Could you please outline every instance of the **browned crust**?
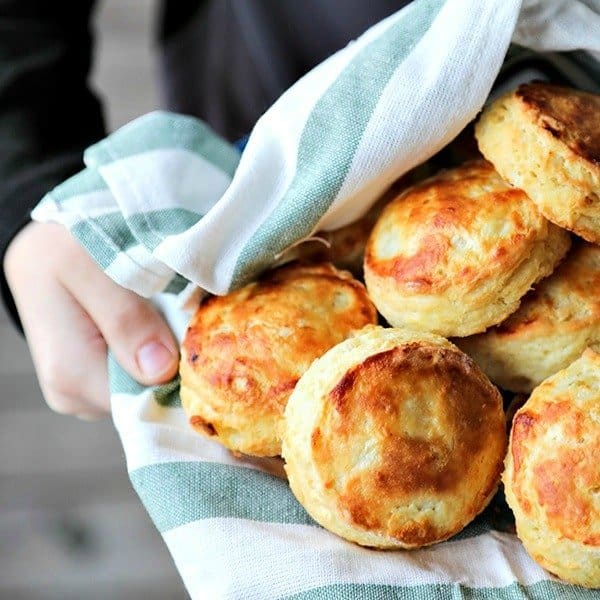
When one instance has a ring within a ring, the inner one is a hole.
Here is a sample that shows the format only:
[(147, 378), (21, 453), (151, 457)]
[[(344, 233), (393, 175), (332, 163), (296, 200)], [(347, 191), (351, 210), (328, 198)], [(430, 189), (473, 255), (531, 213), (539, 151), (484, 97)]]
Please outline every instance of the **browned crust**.
[[(574, 406), (571, 398), (567, 397), (537, 406), (535, 411), (526, 409), (518, 412), (514, 420), (511, 436), (511, 453), (513, 464), (511, 483), (513, 492), (525, 514), (532, 515), (532, 500), (541, 507), (549, 524), (565, 538), (591, 546), (600, 546), (600, 534), (594, 532), (596, 515), (591, 492), (600, 487), (600, 437), (586, 438), (586, 416)], [(568, 445), (549, 448), (532, 463), (529, 455), (549, 429), (557, 425), (561, 426)], [(531, 481), (524, 470), (526, 461), (531, 474)]]
[[(549, 335), (558, 329), (562, 332), (597, 325), (600, 321), (600, 247), (579, 240), (573, 246), (566, 258), (549, 277), (543, 280), (522, 299), (520, 308), (502, 323), (492, 328), (482, 336), (493, 334), (504, 340), (523, 339), (545, 332)], [(570, 313), (579, 307), (581, 314), (577, 317)]]
[[(538, 212), (524, 192), (503, 182), (490, 163), (479, 159), (439, 174), (402, 192), (384, 211), (370, 238), (365, 251), (365, 268), (377, 277), (393, 279), (396, 284), (413, 293), (440, 293), (452, 286), (462, 285), (469, 289), (491, 274), (510, 270), (520, 261), (525, 248), (531, 243), (533, 232), (525, 225), (519, 212), (524, 203), (530, 203), (532, 210)], [(451, 241), (455, 234), (464, 235), (488, 208), (506, 206), (506, 218), (512, 225), (513, 233), (502, 239), (481, 240), (486, 244), (489, 257), (484, 264), (466, 265), (456, 272), (456, 266), (451, 265), (451, 255), (456, 252)], [(408, 254), (397, 254), (389, 258), (378, 257), (376, 239), (384, 227), (397, 229), (399, 236), (408, 234), (421, 235), (421, 240), (415, 252)]]
[(192, 416), (189, 420), (190, 426), (205, 435), (210, 437), (215, 436), (217, 432), (213, 424), (207, 421), (200, 416)]
[(534, 122), (558, 140), (566, 145), (572, 152), (595, 166), (600, 166), (600, 96), (548, 83), (535, 82), (521, 85), (515, 92), (516, 97), (531, 115)]
[(535, 490), (541, 504), (544, 508), (549, 523), (566, 538), (579, 541), (588, 546), (600, 546), (600, 534), (592, 532), (595, 513), (588, 494), (582, 495), (580, 485), (588, 489), (600, 485), (599, 479), (593, 477), (594, 467), (600, 462), (600, 443), (592, 447), (562, 450), (559, 461), (552, 458), (538, 463), (534, 469)]
[[(379, 441), (378, 463), (370, 469), (352, 469), (343, 488), (337, 490), (339, 510), (355, 525), (390, 536), (408, 545), (425, 545), (449, 537), (464, 526), (465, 522), (452, 522), (442, 528), (426, 515), (414, 521), (393, 518), (394, 507), (424, 494), (448, 498), (464, 489), (465, 472), (470, 461), (495, 461), (485, 482), (475, 481), (476, 497), (467, 507), (471, 519), (479, 512), (499, 480), (506, 441), (500, 395), (469, 358), (453, 349), (418, 343), (413, 343), (374, 355), (349, 370), (329, 394), (331, 433), (325, 437), (316, 429), (311, 438), (312, 454), (318, 469), (321, 465), (326, 488), (334, 486), (329, 470), (332, 457), (346, 454), (366, 418), (372, 422), (371, 429)], [(410, 419), (422, 419), (420, 434), (406, 433)], [(419, 401), (419, 407), (409, 404)]]

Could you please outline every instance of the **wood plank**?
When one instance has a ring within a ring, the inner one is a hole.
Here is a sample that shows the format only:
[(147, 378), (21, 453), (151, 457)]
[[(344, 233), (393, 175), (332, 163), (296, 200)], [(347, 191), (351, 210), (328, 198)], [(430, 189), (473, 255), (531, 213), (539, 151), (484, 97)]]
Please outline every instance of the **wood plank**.
[[(178, 588), (178, 576), (168, 552), (156, 530), (150, 524), (147, 515), (132, 503), (111, 503), (52, 511), (48, 510), (17, 510), (3, 511), (0, 515), (0, 597), (9, 598), (4, 590), (33, 590), (87, 589), (96, 593), (101, 589), (128, 587), (150, 588), (155, 585)], [(91, 594), (87, 593), (79, 597), (90, 598)]]
[(90, 423), (55, 414), (46, 408), (35, 411), (6, 411), (0, 420), (0, 476), (19, 474), (82, 472), (90, 472), (112, 468), (124, 468), (125, 460), (120, 440), (110, 420)]
[(0, 375), (0, 414), (2, 411), (39, 410), (50, 411), (45, 402), (34, 373), (13, 373), (9, 374)]
[(33, 373), (34, 370), (29, 351), (23, 338), (18, 334), (13, 325), (6, 320), (0, 321), (0, 399), (4, 380), (6, 375), (22, 373)]
[(57, 585), (53, 583), (51, 587), (33, 588), (26, 583), (16, 588), (5, 588), (0, 584), (0, 597), (7, 600), (128, 600), (185, 600), (190, 599), (181, 582), (174, 578), (173, 579), (145, 584), (121, 584), (117, 587), (112, 584), (105, 585), (92, 582), (84, 586), (72, 585)]
[(34, 473), (21, 473), (0, 476), (0, 505), (3, 510), (12, 510), (25, 507), (34, 509), (59, 510), (68, 507), (116, 502), (129, 502), (141, 505), (138, 497), (131, 485), (124, 465), (114, 468), (66, 472)]

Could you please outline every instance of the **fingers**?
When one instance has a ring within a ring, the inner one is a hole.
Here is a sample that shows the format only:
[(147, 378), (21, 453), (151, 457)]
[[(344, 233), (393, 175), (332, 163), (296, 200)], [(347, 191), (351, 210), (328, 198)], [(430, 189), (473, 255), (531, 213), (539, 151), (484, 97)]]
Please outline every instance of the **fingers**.
[[(99, 418), (109, 413), (109, 396), (106, 367), (106, 345), (99, 331), (85, 312), (69, 293), (58, 283), (45, 260), (51, 252), (47, 252), (44, 259), (23, 261), (18, 259), (19, 249), (6, 266), (6, 272), (22, 322), (42, 392), (50, 408), (60, 413), (73, 415), (88, 419)], [(25, 231), (18, 243), (35, 244), (35, 239)]]
[(24, 323), (24, 328), (44, 396), (50, 408), (59, 413), (73, 415), (85, 420), (95, 420), (110, 413), (110, 402), (106, 355), (106, 345), (98, 329), (76, 301), (61, 287), (57, 286), (54, 292), (47, 293), (46, 300), (52, 305), (53, 310), (44, 321), (37, 322), (33, 328), (28, 322)]
[(147, 301), (117, 285), (105, 275), (63, 226), (31, 223), (20, 232), (9, 246), (4, 262), (5, 273), (19, 312), (43, 393), (50, 407), (61, 413), (71, 414), (87, 420), (97, 418), (109, 412), (109, 396), (106, 353), (108, 344), (121, 365), (140, 383), (150, 385), (168, 381), (176, 374), (178, 366), (178, 345), (163, 318)]
[(179, 355), (178, 346), (168, 326), (158, 311), (146, 300), (116, 284), (100, 270), (90, 257), (81, 249), (74, 248), (70, 255), (74, 257), (68, 270), (62, 271), (60, 277), (62, 283), (81, 304), (91, 317), (120, 364), (129, 374), (142, 384), (151, 385), (166, 382), (173, 378), (177, 372)]

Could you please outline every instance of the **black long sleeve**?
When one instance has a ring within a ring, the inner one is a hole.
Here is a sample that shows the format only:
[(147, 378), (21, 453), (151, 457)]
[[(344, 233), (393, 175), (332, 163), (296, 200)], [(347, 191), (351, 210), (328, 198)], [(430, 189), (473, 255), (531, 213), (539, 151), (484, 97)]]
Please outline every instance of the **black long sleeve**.
[[(14, 236), (29, 219), (30, 211), (46, 192), (83, 167), (82, 151), (105, 134), (101, 105), (88, 86), (92, 52), (92, 40), (90, 32), (90, 17), (94, 4), (94, 0), (0, 0), (0, 260)], [(8, 309), (16, 319), (16, 311), (5, 281), (3, 270), (0, 269), (2, 294)]]

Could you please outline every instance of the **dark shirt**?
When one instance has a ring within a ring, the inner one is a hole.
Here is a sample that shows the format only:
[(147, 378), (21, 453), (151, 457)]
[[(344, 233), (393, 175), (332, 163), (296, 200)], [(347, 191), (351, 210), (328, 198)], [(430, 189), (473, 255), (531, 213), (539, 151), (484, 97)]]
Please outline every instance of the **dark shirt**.
[[(358, 36), (371, 25), (409, 2), (395, 0), (166, 0), (162, 4), (157, 34), (161, 47), (160, 70), (165, 108), (202, 118), (228, 139), (233, 140), (248, 132), (261, 114), (295, 81), (314, 66)], [(82, 168), (83, 149), (106, 135), (101, 104), (88, 85), (92, 56), (91, 15), (95, 2), (90, 0), (0, 0), (0, 260), (12, 238), (29, 219), (30, 211), (46, 192)], [(0, 286), (9, 311), (15, 318), (16, 312), (2, 272)]]

